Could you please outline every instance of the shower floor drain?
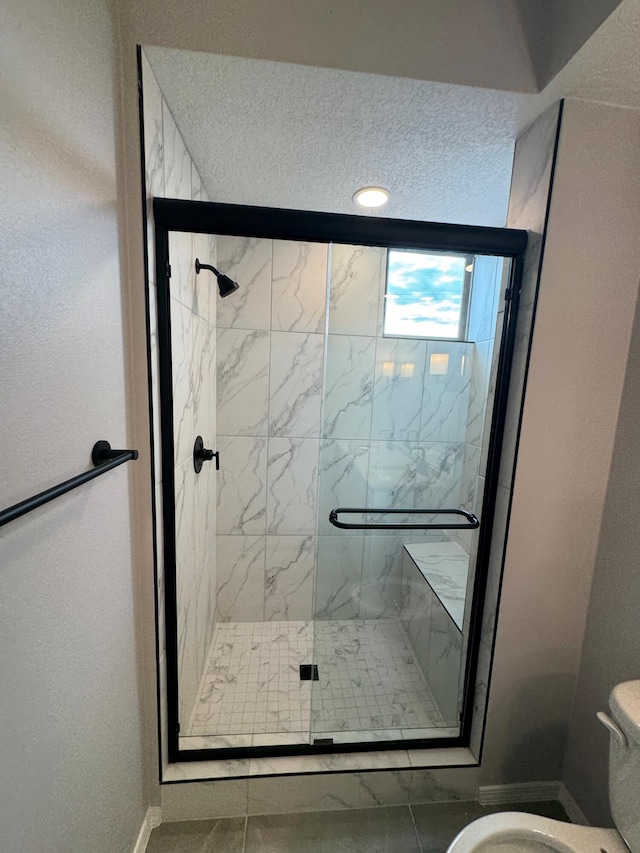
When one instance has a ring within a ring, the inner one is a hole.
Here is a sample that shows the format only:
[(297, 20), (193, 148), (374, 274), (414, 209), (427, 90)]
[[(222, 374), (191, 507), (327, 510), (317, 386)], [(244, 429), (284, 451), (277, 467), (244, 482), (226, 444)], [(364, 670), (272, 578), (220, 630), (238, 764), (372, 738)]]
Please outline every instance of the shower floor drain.
[(301, 681), (308, 681), (306, 680), (319, 681), (318, 670), (317, 665), (313, 664), (301, 664), (299, 667)]

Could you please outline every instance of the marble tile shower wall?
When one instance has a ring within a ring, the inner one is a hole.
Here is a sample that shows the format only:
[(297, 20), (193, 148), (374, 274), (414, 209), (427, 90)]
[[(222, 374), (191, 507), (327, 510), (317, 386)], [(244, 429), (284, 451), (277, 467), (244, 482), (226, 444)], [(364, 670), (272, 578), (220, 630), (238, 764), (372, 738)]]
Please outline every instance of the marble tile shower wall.
[[(382, 338), (382, 320), (386, 251), (374, 248), (223, 237), (218, 237), (218, 259), (221, 269), (241, 283), (241, 289), (218, 305), (218, 448), (222, 456), (218, 484), (218, 619), (225, 621), (326, 618), (380, 618), (396, 612), (404, 537), (384, 535), (360, 536), (337, 531), (327, 520), (334, 506), (458, 506), (473, 365), (473, 344)], [(438, 373), (438, 355), (448, 355), (448, 373)], [(327, 319), (327, 279), (330, 283)]]
[[(214, 470), (207, 465), (197, 477), (192, 464), (193, 442), (196, 434), (201, 433), (206, 443), (215, 439), (215, 325), (216, 303), (210, 281), (195, 276), (193, 264), (196, 255), (215, 264), (215, 239), (205, 235), (171, 234), (170, 253), (172, 266), (171, 299), (175, 450), (174, 460), (178, 594), (178, 622), (181, 720), (186, 720), (198, 686), (214, 627), (216, 580)], [(151, 355), (156, 517), (157, 573), (159, 616), (158, 620), (161, 691), (166, 692), (166, 664), (164, 622), (164, 561), (163, 557), (161, 440), (157, 348), (157, 310), (153, 232), (152, 199), (156, 196), (200, 200), (207, 199), (202, 183), (143, 52), (145, 178), (147, 197), (147, 238), (151, 340)], [(163, 746), (166, 746), (166, 720), (162, 717)]]

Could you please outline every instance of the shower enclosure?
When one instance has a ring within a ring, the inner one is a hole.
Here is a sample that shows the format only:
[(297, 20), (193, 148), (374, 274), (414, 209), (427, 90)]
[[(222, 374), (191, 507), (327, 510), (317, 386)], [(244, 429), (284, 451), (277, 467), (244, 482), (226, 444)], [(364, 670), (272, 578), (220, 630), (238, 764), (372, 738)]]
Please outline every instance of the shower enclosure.
[[(325, 751), (416, 744), (459, 744), (466, 738), (492, 519), (518, 291), (519, 261), (527, 239), (523, 232), (161, 200), (155, 201), (161, 393), (169, 720), (173, 758)], [(220, 300), (213, 276), (195, 270), (196, 258), (238, 283), (239, 288)]]

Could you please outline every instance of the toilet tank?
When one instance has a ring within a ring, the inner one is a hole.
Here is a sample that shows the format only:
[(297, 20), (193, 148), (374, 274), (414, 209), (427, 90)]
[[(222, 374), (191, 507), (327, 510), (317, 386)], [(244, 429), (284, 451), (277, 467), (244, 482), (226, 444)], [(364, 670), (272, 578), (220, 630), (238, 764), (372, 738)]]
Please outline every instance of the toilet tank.
[(617, 829), (633, 853), (640, 853), (640, 679), (619, 684), (612, 691), (609, 702), (613, 718), (624, 734), (624, 742), (613, 735), (610, 739), (609, 768), (609, 791), (611, 810)]

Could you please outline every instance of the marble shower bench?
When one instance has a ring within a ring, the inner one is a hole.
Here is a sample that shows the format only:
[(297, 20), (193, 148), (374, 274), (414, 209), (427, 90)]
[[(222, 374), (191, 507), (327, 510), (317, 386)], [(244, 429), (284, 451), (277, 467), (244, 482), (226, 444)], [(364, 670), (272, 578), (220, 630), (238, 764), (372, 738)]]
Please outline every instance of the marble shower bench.
[(469, 557), (461, 546), (454, 542), (405, 544), (403, 552), (401, 608), (399, 616), (428, 685), (448, 726), (456, 726), (459, 721), (459, 685), (461, 677), (462, 633)]

